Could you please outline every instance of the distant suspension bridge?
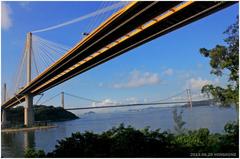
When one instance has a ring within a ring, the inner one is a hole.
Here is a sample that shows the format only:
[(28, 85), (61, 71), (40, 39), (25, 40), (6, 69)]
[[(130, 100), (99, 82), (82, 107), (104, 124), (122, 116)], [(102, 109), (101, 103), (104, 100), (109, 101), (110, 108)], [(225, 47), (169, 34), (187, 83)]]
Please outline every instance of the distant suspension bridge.
[[(131, 107), (141, 106), (158, 105), (163, 105), (184, 104), (188, 104), (191, 109), (193, 104), (193, 102), (200, 102), (205, 100), (209, 100), (210, 98), (203, 95), (203, 94), (196, 95), (193, 97), (197, 99), (198, 100), (194, 100), (192, 97), (191, 90), (189, 89), (187, 89), (183, 91), (172, 96), (170, 96), (166, 98), (155, 101), (147, 102), (140, 102), (128, 103), (118, 102), (120, 103), (114, 102), (110, 102), (103, 104), (102, 105), (103, 101), (92, 99), (75, 95), (66, 92), (62, 92), (55, 95), (45, 100), (39, 104), (40, 105), (42, 105), (49, 102), (58, 97), (58, 98), (61, 97), (61, 107), (66, 110), (76, 110), (95, 109), (112, 108)], [(76, 108), (69, 107), (71, 108), (66, 108), (65, 101), (65, 95), (81, 100), (92, 102), (95, 106), (96, 104), (99, 106), (76, 107)], [(43, 96), (43, 94), (41, 94), (41, 95), (37, 101), (36, 101), (35, 105), (38, 105)]]

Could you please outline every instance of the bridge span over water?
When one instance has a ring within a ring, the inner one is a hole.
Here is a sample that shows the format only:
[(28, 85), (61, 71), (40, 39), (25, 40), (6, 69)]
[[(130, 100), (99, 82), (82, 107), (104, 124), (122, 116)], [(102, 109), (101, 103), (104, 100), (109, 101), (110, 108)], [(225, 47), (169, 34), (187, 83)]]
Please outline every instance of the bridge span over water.
[(191, 1), (182, 2), (178, 1), (159, 1), (139, 2), (135, 1), (130, 3), (115, 13), (105, 21), (76, 45), (68, 51), (58, 60), (39, 75), (33, 79), (31, 77), (31, 66), (32, 36), (31, 32), (27, 34), (26, 46), (28, 71), (27, 75), (27, 84), (11, 98), (2, 103), (1, 108), (3, 111), (20, 103), (26, 101), (24, 124), (30, 127), (34, 121), (33, 110), (32, 108), (33, 104), (33, 97), (78, 75), (90, 69), (124, 53), (156, 38), (164, 35), (179, 28), (227, 7), (237, 2), (223, 1), (213, 1), (209, 2)]

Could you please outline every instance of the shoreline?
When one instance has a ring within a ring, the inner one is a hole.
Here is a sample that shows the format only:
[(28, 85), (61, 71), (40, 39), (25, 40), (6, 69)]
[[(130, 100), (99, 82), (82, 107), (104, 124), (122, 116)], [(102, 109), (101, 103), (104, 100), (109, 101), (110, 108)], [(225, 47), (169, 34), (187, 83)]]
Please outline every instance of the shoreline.
[(58, 126), (56, 125), (52, 125), (48, 126), (38, 126), (27, 128), (13, 128), (1, 129), (1, 132), (4, 133), (13, 132), (26, 131), (30, 131), (45, 129), (55, 128)]

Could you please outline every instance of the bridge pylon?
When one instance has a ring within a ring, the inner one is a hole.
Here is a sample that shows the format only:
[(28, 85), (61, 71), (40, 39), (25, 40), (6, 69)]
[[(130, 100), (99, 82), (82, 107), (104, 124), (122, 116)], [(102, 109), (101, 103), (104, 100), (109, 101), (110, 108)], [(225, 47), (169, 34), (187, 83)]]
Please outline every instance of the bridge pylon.
[[(7, 113), (5, 109), (2, 109), (1, 112), (2, 112), (1, 117), (2, 117), (1, 120), (1, 124), (2, 128), (5, 128), (8, 122), (7, 119)], [(2, 99), (4, 103), (6, 100), (6, 96), (7, 92), (6, 94), (7, 90), (6, 91), (7, 87), (6, 89), (6, 83), (4, 83), (3, 90), (3, 99)]]
[[(24, 96), (26, 97), (25, 98), (26, 104), (24, 108), (24, 125), (28, 127), (33, 125), (34, 123), (34, 118), (33, 101), (33, 96), (32, 94), (28, 94)], [(26, 49), (27, 59), (27, 85), (29, 85), (31, 81), (31, 72), (32, 50), (32, 34), (30, 31), (27, 35)]]
[(64, 110), (64, 92), (61, 92), (61, 105)]

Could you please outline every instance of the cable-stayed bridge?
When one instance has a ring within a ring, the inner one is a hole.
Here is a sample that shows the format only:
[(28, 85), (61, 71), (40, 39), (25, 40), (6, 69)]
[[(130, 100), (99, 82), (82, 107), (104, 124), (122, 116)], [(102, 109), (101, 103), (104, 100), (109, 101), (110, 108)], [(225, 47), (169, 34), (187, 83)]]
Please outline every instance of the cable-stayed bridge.
[[(19, 67), (20, 71), (19, 76), (21, 76), (23, 71), (26, 71), (26, 84), (21, 87), (21, 89), (17, 89), (13, 96), (8, 99), (4, 98), (4, 101), (1, 106), (2, 110), (12, 107), (22, 102), (26, 101), (24, 124), (28, 126), (34, 122), (33, 109), (33, 97), (62, 83), (90, 69), (141, 45), (147, 42), (177, 29), (229, 6), (237, 2), (217, 1), (206, 2), (194, 1), (188, 1), (184, 2), (176, 1), (158, 1), (140, 2), (134, 1), (125, 5), (103, 22), (95, 29), (88, 33), (84, 33), (85, 37), (71, 49), (50, 42), (33, 34), (36, 33), (52, 30), (83, 19), (83, 17), (65, 23), (34, 31), (27, 34), (26, 44), (23, 56), (23, 64)], [(55, 62), (42, 71), (40, 71), (36, 64), (35, 57), (39, 55), (39, 51), (46, 56), (40, 56), (46, 65), (49, 59)], [(65, 54), (56, 61), (48, 54), (50, 52), (59, 53), (63, 52)], [(94, 16), (107, 11), (106, 8), (84, 17)], [(32, 73), (33, 69), (32, 65), (35, 66), (36, 74), (38, 74), (32, 80)], [(108, 10), (119, 7), (116, 3), (116, 6), (108, 7)], [(28, 69), (23, 70), (24, 66)]]

